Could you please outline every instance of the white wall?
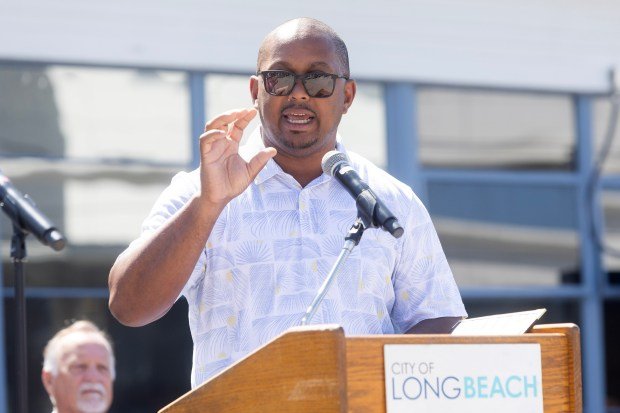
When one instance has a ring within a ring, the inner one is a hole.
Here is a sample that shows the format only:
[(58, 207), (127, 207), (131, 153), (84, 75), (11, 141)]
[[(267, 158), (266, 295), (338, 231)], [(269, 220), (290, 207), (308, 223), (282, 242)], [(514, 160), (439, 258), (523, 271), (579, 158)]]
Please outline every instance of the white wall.
[(609, 88), (608, 71), (612, 65), (620, 66), (620, 2), (615, 0), (447, 0), (353, 1), (315, 0), (308, 2), (262, 0), (253, 2), (242, 0), (131, 0), (0, 0), (0, 59), (157, 66), (250, 72), (254, 69), (257, 48), (263, 36), (276, 25), (290, 18), (301, 16), (316, 17), (333, 26), (342, 36), (349, 46), (354, 77), (362, 78), (557, 90), (604, 92)]

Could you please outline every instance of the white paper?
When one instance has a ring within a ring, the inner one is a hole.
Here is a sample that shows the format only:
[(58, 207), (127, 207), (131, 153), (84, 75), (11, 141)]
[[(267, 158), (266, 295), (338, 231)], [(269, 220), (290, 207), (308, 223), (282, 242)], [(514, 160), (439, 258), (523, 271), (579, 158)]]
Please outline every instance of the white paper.
[(530, 328), (546, 311), (546, 309), (535, 310), (511, 313), (493, 315), (462, 320), (454, 329), (451, 334), (460, 336), (501, 335), (518, 335), (526, 333)]

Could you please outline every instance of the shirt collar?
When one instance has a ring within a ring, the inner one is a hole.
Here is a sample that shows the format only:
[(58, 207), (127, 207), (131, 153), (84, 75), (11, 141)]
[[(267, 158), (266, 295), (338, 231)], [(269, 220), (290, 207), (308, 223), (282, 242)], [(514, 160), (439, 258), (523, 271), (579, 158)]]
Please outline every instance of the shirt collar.
[[(265, 148), (261, 133), (262, 126), (258, 125), (248, 138), (244, 145), (241, 146), (239, 150), (240, 155), (244, 160), (249, 161), (256, 153)], [(280, 174), (284, 175), (285, 173), (277, 163), (272, 159), (270, 159), (262, 170), (258, 174), (254, 181), (254, 183), (258, 185), (275, 176)], [(341, 136), (337, 133), (336, 140), (336, 150), (344, 153), (348, 157), (347, 152), (342, 142)]]

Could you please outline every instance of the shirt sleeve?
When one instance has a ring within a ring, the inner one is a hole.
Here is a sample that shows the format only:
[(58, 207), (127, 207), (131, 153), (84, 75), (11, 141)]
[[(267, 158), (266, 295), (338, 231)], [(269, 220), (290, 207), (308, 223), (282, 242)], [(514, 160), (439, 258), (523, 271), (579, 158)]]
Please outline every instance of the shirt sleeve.
[[(140, 238), (146, 237), (157, 230), (183, 207), (198, 190), (197, 171), (189, 173), (185, 172), (178, 172), (173, 178), (169, 186), (162, 192), (152, 208), (147, 218), (143, 221), (141, 234)], [(189, 288), (205, 276), (206, 257), (206, 252), (204, 249), (179, 297), (186, 294)]]
[(443, 317), (466, 317), (467, 315), (457, 286), (429, 214), (423, 204), (414, 196), (407, 219), (400, 257), (395, 268), (394, 279), (394, 288), (395, 300), (391, 315), (393, 323), (398, 333), (404, 333), (412, 327), (423, 320)]

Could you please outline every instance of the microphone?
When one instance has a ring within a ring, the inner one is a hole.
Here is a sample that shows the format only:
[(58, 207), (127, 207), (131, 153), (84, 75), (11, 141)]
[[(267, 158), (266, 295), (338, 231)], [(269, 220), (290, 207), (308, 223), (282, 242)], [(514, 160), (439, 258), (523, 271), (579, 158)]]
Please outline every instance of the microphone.
[(335, 150), (326, 153), (322, 159), (322, 169), (325, 174), (335, 177), (347, 190), (356, 201), (358, 210), (365, 225), (381, 228), (396, 238), (403, 236), (404, 230), (396, 218), (369, 187), (360, 177), (356, 171), (349, 165), (348, 160), (345, 154)]
[(49, 246), (54, 250), (59, 251), (64, 248), (66, 240), (53, 224), (38, 210), (31, 199), (24, 195), (14, 187), (8, 177), (0, 172), (0, 205), (6, 214), (12, 221), (14, 225), (24, 232), (32, 233), (43, 244)]

